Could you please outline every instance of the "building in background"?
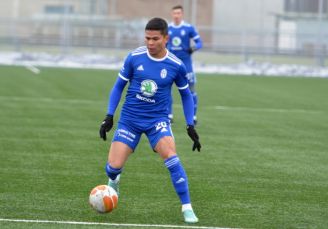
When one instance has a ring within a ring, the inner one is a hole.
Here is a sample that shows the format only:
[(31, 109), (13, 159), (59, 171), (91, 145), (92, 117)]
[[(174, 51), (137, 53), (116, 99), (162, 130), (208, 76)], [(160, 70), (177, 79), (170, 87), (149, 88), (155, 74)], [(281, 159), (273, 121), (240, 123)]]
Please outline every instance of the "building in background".
[(49, 0), (2, 0), (0, 4), (0, 47), (11, 50), (22, 51), (27, 47), (56, 47), (62, 54), (71, 53), (78, 48), (88, 48), (93, 54), (105, 49), (128, 49), (143, 44), (143, 30), (146, 23), (151, 17), (163, 17), (170, 21), (170, 10), (173, 5), (180, 4), (185, 7), (185, 17), (188, 22), (196, 25), (204, 41), (204, 51), (215, 53), (241, 55), (245, 61), (254, 55), (277, 56), (275, 55), (303, 56), (314, 57), (321, 66), (327, 54), (328, 36), (327, 0), (189, 0)]
[(318, 65), (323, 66), (325, 57), (327, 55), (328, 39), (328, 0), (284, 0), (284, 11), (280, 15), (279, 13), (275, 14), (275, 19), (280, 36), (277, 44), (280, 49), (297, 50), (303, 55), (310, 56), (315, 56)]
[(276, 27), (275, 26), (275, 20), (274, 13), (283, 13), (283, 1), (257, 0), (245, 0), (241, 1), (237, 0), (215, 0), (214, 7), (216, 10), (214, 22), (214, 26), (218, 29), (218, 33), (214, 34), (214, 39), (217, 49), (228, 52), (246, 52), (250, 53), (267, 52), (273, 52), (276, 47), (274, 47)]
[[(72, 46), (93, 46), (113, 48), (119, 48), (123, 47), (128, 48), (143, 44), (143, 30), (146, 23), (151, 17), (163, 17), (170, 21), (170, 13), (172, 5), (181, 4), (185, 7), (186, 14), (186, 18), (195, 23), (200, 23), (208, 26), (212, 26), (212, 0), (206, 0), (204, 5), (201, 1), (191, 0), (184, 1), (167, 0), (163, 5), (163, 1), (145, 0), (64, 0), (15, 0), (11, 1), (3, 1), (1, 4), (2, 25), (0, 31), (4, 40), (15, 40), (15, 44), (34, 44)], [(204, 36), (205, 42), (210, 43), (212, 38), (210, 34)], [(9, 30), (7, 23), (9, 19), (11, 21)]]

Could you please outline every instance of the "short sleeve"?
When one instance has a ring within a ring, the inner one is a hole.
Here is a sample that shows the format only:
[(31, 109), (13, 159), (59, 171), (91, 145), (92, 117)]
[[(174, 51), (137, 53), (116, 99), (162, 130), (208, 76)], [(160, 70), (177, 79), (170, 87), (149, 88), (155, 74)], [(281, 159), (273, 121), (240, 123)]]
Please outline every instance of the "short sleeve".
[(189, 85), (188, 84), (187, 74), (185, 65), (183, 63), (180, 65), (179, 66), (176, 79), (175, 78), (175, 83), (180, 91), (181, 90), (188, 88)]
[(127, 81), (129, 81), (130, 80), (132, 75), (133, 75), (132, 61), (132, 57), (131, 53), (125, 58), (124, 63), (119, 73), (119, 77), (124, 80)]
[(197, 39), (201, 38), (200, 37), (194, 26), (191, 26), (190, 31), (190, 38), (194, 40)]

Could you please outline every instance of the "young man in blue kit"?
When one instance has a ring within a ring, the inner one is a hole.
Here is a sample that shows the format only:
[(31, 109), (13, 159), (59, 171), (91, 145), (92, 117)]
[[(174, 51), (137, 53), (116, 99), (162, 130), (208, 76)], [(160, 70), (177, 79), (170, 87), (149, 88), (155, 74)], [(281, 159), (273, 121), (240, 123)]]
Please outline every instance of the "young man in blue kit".
[[(173, 22), (169, 24), (169, 40), (167, 44), (169, 51), (179, 58), (185, 64), (187, 72), (187, 76), (190, 90), (192, 94), (193, 98), (194, 106), (194, 117), (193, 117), (195, 125), (197, 124), (197, 114), (198, 98), (195, 87), (196, 81), (196, 76), (193, 70), (192, 61), (192, 53), (201, 48), (202, 48), (202, 41), (200, 36), (193, 25), (186, 23), (183, 19), (183, 8), (180, 4), (172, 8), (171, 14)], [(173, 109), (171, 103), (170, 108), (169, 117), (173, 122)]]
[(168, 170), (170, 174), (173, 185), (182, 205), (182, 211), (185, 223), (197, 223), (198, 219), (192, 209), (189, 192), (187, 176), (178, 156), (176, 152), (176, 148), (168, 116), (169, 97), (171, 97), (171, 88), (174, 83), (178, 87), (182, 100), (187, 127), (187, 132), (193, 143), (193, 152), (196, 148), (199, 152), (201, 148), (198, 135), (193, 125), (194, 107), (193, 99), (190, 92), (184, 64), (166, 49), (166, 44), (168, 40), (168, 27), (166, 21), (160, 18), (153, 18), (147, 24), (145, 28), (145, 40), (146, 46), (140, 47), (131, 52), (126, 58), (123, 66), (119, 73), (117, 80), (110, 93), (107, 115), (100, 127), (100, 137), (106, 140), (106, 133), (113, 127), (113, 116), (121, 98), (122, 93), (125, 86), (129, 82), (125, 100), (121, 112), (120, 118), (109, 150), (108, 161), (106, 165), (106, 172), (109, 178), (109, 185), (118, 191), (118, 186), (120, 178), (120, 174), (128, 158), (134, 151), (143, 133), (146, 135), (153, 150), (159, 154)]

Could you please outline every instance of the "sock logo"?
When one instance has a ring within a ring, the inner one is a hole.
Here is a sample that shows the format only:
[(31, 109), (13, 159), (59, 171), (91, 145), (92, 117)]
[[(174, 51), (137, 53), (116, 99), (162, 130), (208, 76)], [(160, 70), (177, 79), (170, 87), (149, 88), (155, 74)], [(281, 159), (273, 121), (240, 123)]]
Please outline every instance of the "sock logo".
[(176, 180), (176, 184), (178, 184), (184, 182), (185, 180), (182, 176), (177, 182)]

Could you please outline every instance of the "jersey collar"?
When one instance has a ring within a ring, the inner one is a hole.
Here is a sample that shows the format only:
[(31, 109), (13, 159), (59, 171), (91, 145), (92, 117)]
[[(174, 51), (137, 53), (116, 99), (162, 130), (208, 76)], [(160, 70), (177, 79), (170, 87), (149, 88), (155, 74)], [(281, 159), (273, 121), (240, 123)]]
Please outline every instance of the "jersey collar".
[(162, 61), (168, 57), (169, 53), (170, 52), (166, 49), (165, 48), (166, 52), (166, 55), (162, 58), (155, 58), (150, 55), (148, 49), (147, 50), (147, 56), (152, 60), (157, 61), (159, 61), (157, 62)]
[(179, 25), (175, 25), (174, 22), (171, 23), (172, 27), (177, 28), (179, 28), (183, 26), (184, 22), (183, 20), (182, 20)]

